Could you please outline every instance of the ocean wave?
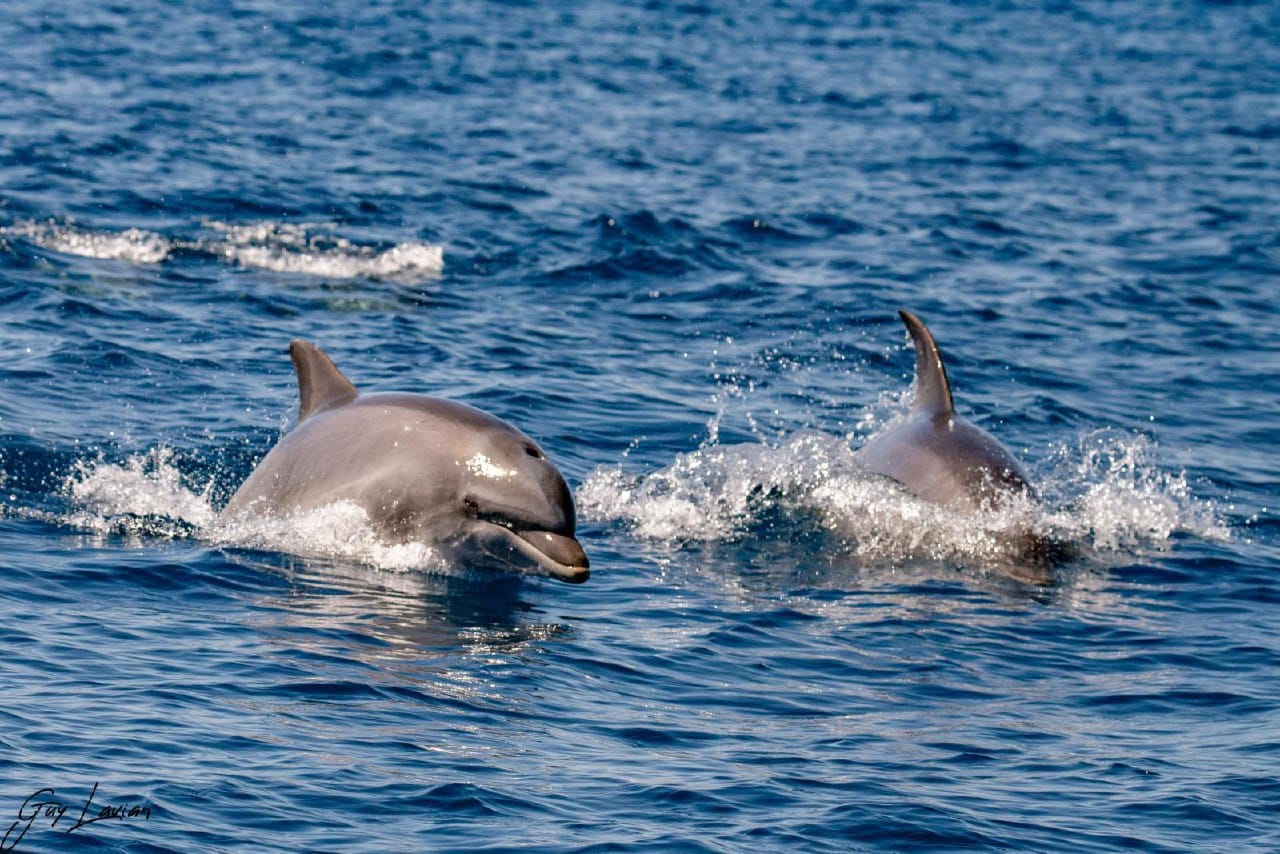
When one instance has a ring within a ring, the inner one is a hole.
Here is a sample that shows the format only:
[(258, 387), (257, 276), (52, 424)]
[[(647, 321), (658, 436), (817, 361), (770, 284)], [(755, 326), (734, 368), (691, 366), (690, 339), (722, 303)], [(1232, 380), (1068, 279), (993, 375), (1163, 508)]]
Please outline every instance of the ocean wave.
[(277, 222), (246, 224), (208, 222), (203, 224), (218, 236), (170, 237), (137, 228), (114, 231), (95, 230), (53, 220), (41, 222), (19, 221), (0, 229), (0, 234), (23, 238), (46, 250), (84, 257), (124, 261), (144, 266), (165, 262), (177, 251), (194, 253), (241, 266), (331, 279), (374, 278), (413, 281), (436, 277), (444, 268), (443, 246), (422, 242), (404, 242), (385, 248), (361, 244), (344, 237), (325, 233), (323, 227)]

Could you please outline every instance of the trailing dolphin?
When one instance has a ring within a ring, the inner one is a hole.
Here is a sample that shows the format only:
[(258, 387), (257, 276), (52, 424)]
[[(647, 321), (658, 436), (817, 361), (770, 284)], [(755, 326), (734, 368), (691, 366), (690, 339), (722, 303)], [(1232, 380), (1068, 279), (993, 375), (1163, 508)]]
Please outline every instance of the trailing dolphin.
[(935, 503), (974, 509), (1009, 492), (1035, 493), (1019, 463), (994, 437), (956, 413), (945, 367), (931, 333), (916, 316), (902, 309), (899, 313), (912, 338), (916, 355), (916, 393), (907, 420), (872, 440), (858, 453), (866, 466), (873, 471), (896, 480), (917, 496)]
[[(898, 311), (911, 336), (915, 351), (916, 394), (906, 420), (876, 437), (857, 453), (868, 470), (891, 478), (922, 499), (968, 512), (994, 506), (1018, 494), (1037, 502), (1037, 494), (1025, 472), (1010, 452), (993, 436), (956, 413), (946, 370), (933, 337), (920, 318), (905, 310)], [(1062, 547), (1029, 530), (1016, 537), (1022, 563), (1043, 565), (1061, 556)], [(1042, 573), (1036, 573), (1032, 580), (1047, 581)]]
[(382, 535), (393, 541), (420, 541), (434, 544), (451, 557), (494, 559), (520, 570), (580, 583), (589, 577), (589, 560), (575, 537), (576, 517), (571, 493), (563, 477), (531, 439), (498, 418), (461, 403), (411, 393), (360, 393), (321, 349), (306, 341), (294, 340), (289, 350), (297, 376), (300, 396), (298, 424), (266, 456), (235, 493), (219, 518), (226, 522), (253, 516), (281, 517), (343, 501), (359, 504)]

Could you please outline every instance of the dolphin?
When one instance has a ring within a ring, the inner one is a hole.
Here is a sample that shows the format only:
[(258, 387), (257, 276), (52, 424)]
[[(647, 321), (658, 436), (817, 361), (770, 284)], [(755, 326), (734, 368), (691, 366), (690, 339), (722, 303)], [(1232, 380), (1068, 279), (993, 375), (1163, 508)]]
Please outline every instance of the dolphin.
[(453, 559), (487, 558), (520, 570), (579, 584), (589, 577), (589, 560), (575, 537), (576, 513), (571, 493), (562, 475), (535, 442), (504, 421), (465, 404), (413, 393), (360, 393), (318, 346), (296, 339), (288, 347), (299, 385), (298, 424), (265, 456), (228, 502), (218, 520), (225, 523), (258, 516), (283, 517), (343, 500), (362, 506), (381, 535), (394, 542), (420, 541), (433, 544)]
[(895, 480), (917, 496), (931, 502), (973, 510), (1011, 493), (1024, 493), (1034, 498), (1036, 493), (1024, 471), (1012, 454), (994, 437), (956, 413), (946, 370), (933, 336), (919, 318), (905, 310), (898, 311), (912, 338), (916, 357), (916, 394), (906, 420), (871, 440), (858, 454), (864, 465), (872, 471)]
[[(933, 336), (923, 322), (908, 310), (898, 311), (912, 339), (915, 351), (916, 395), (905, 420), (872, 439), (856, 455), (868, 470), (892, 479), (923, 500), (969, 513), (998, 505), (1017, 495), (1036, 503), (1040, 502), (1036, 490), (1019, 462), (997, 439), (956, 412), (946, 370)], [(1017, 574), (1048, 584), (1047, 565), (1067, 557), (1067, 548), (1033, 531), (1022, 531), (1015, 538), (1019, 561), (1027, 570)]]

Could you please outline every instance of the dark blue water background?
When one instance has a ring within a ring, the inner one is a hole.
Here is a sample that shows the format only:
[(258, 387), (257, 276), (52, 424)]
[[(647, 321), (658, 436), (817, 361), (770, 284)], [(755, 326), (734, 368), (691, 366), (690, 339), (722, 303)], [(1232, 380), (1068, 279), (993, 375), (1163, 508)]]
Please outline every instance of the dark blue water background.
[[(688, 850), (1274, 850), (1280, 846), (1280, 518), (1276, 510), (1280, 465), (1280, 12), (1274, 3), (739, 4), (729, 12), (694, 3), (157, 2), (13, 4), (0, 19), (5, 92), (0, 108), (0, 830), (8, 829), (33, 791), (50, 786), (72, 815), (35, 821), (17, 850)], [(318, 341), (362, 387), (437, 392), (497, 413), (539, 439), (574, 487), (593, 578), (581, 587), (479, 571), (423, 571), (345, 515), (309, 519), (255, 548), (219, 540), (210, 519), (289, 423), (297, 398), (285, 347), (293, 336)], [(925, 506), (861, 474), (849, 455), (909, 401), (911, 355), (895, 310), (915, 309), (940, 339), (961, 408), (1023, 459), (1047, 499), (1035, 522), (1073, 541), (1080, 552), (1045, 589), (1008, 579), (988, 559), (1003, 520), (973, 521)], [(69, 829), (96, 781), (95, 804), (143, 804), (151, 814)]]

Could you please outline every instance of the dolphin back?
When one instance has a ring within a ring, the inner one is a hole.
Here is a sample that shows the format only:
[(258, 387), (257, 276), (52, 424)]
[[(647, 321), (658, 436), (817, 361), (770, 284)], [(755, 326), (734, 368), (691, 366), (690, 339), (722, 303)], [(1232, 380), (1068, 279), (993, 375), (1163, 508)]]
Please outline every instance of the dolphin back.
[(871, 440), (858, 454), (869, 470), (894, 479), (921, 498), (939, 504), (956, 504), (974, 509), (1001, 495), (1026, 491), (1034, 497), (1035, 492), (1017, 460), (997, 439), (955, 412), (947, 374), (933, 336), (921, 320), (910, 312), (902, 309), (899, 313), (911, 336), (916, 350), (916, 394), (908, 419)]

